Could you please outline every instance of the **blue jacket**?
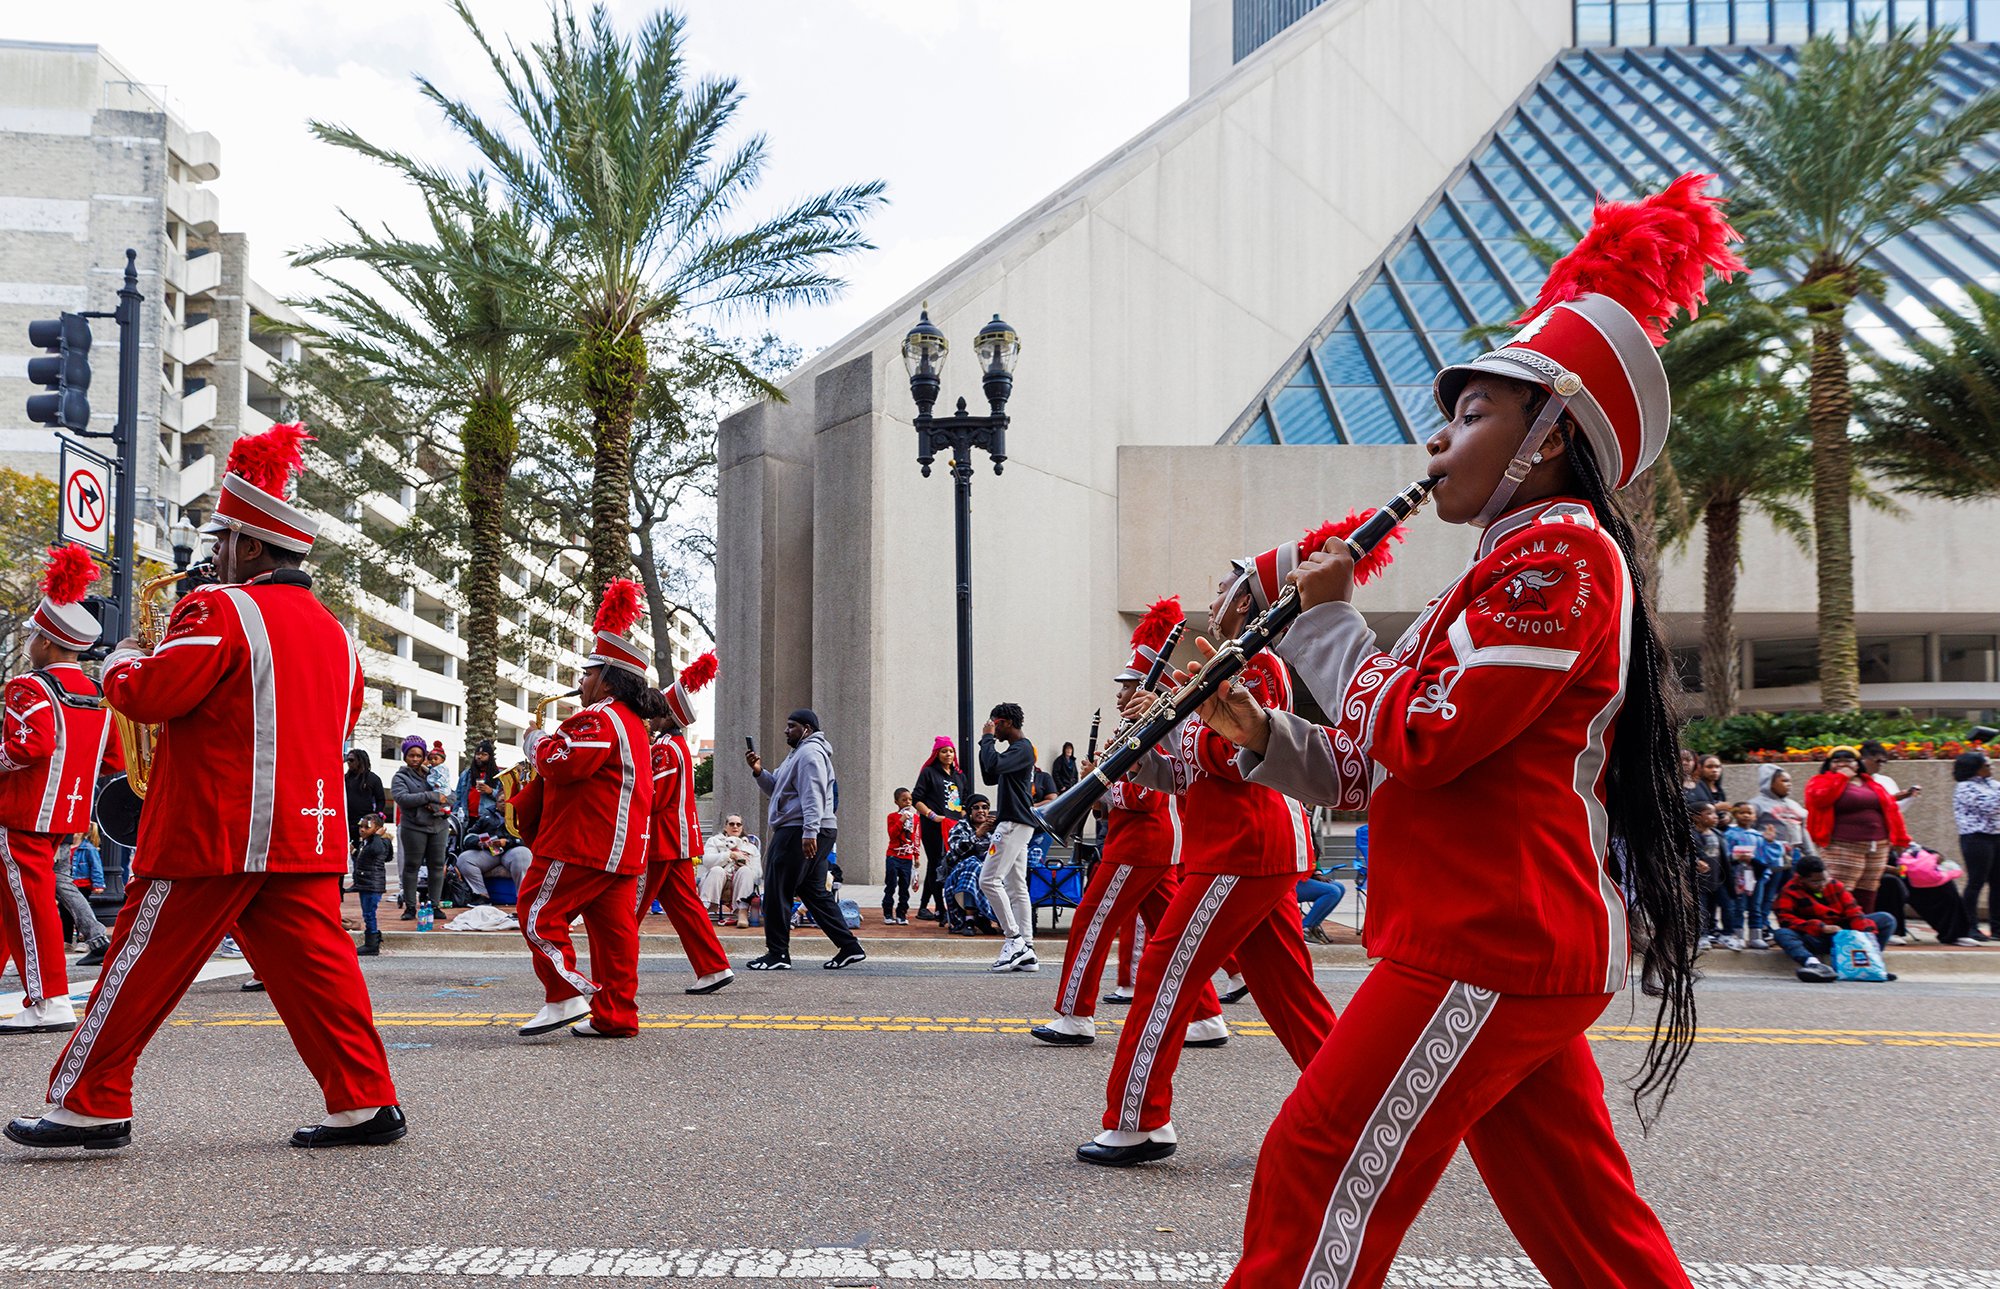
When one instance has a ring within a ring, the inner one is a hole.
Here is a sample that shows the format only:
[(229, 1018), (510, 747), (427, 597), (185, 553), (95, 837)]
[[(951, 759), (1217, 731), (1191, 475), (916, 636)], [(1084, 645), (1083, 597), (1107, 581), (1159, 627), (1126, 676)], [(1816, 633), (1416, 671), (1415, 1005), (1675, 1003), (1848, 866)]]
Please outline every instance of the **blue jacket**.
[[(1731, 862), (1735, 862), (1735, 851), (1742, 847), (1750, 847), (1752, 864), (1761, 872), (1769, 866), (1765, 856), (1765, 841), (1760, 832), (1733, 826), (1724, 830), (1724, 842), (1725, 850)], [(1782, 866), (1782, 848), (1779, 848), (1778, 864)]]
[(79, 840), (73, 847), (71, 855), (71, 872), (72, 880), (88, 878), (94, 889), (104, 886), (105, 875), (99, 850), (87, 840)]

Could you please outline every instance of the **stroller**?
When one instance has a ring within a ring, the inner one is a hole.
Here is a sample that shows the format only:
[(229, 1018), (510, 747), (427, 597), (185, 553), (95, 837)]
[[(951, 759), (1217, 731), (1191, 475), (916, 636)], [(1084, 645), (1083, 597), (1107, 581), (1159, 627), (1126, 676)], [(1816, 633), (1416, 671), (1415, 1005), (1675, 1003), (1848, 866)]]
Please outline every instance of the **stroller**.
[(990, 905), (980, 889), (979, 879), (982, 866), (973, 856), (961, 860), (945, 874), (942, 885), (946, 929), (954, 935), (987, 935), (996, 933), (998, 925)]

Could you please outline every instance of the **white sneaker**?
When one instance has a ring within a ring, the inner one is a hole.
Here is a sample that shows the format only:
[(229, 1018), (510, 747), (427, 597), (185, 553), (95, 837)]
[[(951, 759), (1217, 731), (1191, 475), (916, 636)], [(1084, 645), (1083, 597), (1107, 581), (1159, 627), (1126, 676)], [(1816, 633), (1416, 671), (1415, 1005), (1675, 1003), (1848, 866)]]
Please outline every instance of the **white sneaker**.
[(43, 1033), (66, 1032), (76, 1027), (77, 1022), (72, 1002), (67, 995), (45, 999), (41, 1002), (24, 1008), (15, 1015), (0, 1021), (0, 1033)]
[(580, 995), (571, 998), (545, 1004), (531, 1021), (517, 1032), (523, 1036), (535, 1036), (573, 1025), (589, 1014), (591, 1007), (590, 998)]
[(1022, 954), (1014, 960), (1011, 966), (1011, 970), (1017, 972), (1037, 972), (1039, 968), (1039, 962), (1031, 946), (1024, 945)]
[(1985, 944), (1990, 944), (1994, 942), (1988, 941), (1984, 942), (1968, 937), (1962, 937), (1951, 942), (1952, 945), (1958, 947), (1980, 947)]
[(216, 952), (215, 956), (227, 959), (240, 959), (244, 957), (243, 952), (231, 936), (225, 936)]
[(1023, 942), (1010, 936), (1004, 942), (990, 970), (996, 973), (1011, 971), (1014, 964), (1027, 950)]
[(1915, 943), (1912, 937), (1906, 934), (1892, 934), (1889, 938), (1889, 943), (1893, 945), (1906, 946)]
[(1187, 1028), (1184, 1042), (1188, 1044), (1207, 1043), (1214, 1043), (1227, 1040), (1230, 1034), (1226, 1021), (1221, 1015), (1204, 1020), (1191, 1022)]

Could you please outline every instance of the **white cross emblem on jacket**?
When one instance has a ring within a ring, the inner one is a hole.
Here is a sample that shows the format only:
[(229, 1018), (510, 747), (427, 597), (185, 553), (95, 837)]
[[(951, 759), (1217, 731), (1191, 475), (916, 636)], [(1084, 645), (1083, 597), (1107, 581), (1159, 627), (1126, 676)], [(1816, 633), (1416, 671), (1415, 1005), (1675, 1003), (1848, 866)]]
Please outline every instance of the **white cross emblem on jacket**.
[(326, 821), (338, 813), (336, 809), (326, 805), (324, 797), (324, 779), (317, 780), (317, 808), (301, 808), (300, 812), (303, 816), (316, 818), (316, 854), (324, 854), (325, 827)]

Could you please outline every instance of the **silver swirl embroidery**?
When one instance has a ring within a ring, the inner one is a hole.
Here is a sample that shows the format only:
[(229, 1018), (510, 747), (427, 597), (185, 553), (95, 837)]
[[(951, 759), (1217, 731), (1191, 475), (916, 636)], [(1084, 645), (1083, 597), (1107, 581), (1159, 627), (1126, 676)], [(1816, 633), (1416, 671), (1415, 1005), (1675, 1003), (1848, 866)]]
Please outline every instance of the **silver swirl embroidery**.
[(1499, 1000), (1497, 992), (1453, 982), (1365, 1124), (1332, 1191), (1316, 1247), (1302, 1279), (1300, 1289), (1345, 1289), (1351, 1283), (1370, 1215), (1410, 1140), (1443, 1084), (1463, 1058)]
[(50, 1104), (62, 1105), (80, 1078), (91, 1048), (104, 1026), (122, 988), (149, 942), (172, 883), (165, 880), (151, 879), (125, 942), (110, 962), (100, 984), (87, 1005), (84, 1019), (63, 1056), (49, 1094)]
[(1182, 986), (1210, 925), (1238, 881), (1234, 875), (1216, 876), (1193, 911), (1186, 926), (1175, 945), (1154, 1001), (1140, 1030), (1121, 1105), (1119, 1127), (1125, 1131), (1139, 1131), (1146, 1088)]
[(1465, 670), (1461, 664), (1454, 664), (1443, 669), (1436, 680), (1425, 685), (1423, 693), (1411, 699), (1406, 709), (1408, 715), (1415, 715), (1436, 712), (1445, 722), (1454, 719), (1458, 710), (1449, 697)]
[(1091, 961), (1100, 935), (1132, 870), (1130, 865), (1118, 865), (1103, 892), (1074, 954), (1065, 964), (1065, 980), (1059, 1011), (1063, 1016), (1073, 1016), (1078, 1001), (1087, 963)]

